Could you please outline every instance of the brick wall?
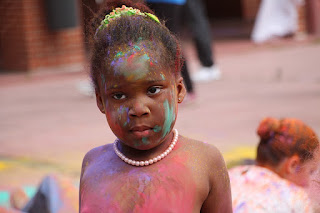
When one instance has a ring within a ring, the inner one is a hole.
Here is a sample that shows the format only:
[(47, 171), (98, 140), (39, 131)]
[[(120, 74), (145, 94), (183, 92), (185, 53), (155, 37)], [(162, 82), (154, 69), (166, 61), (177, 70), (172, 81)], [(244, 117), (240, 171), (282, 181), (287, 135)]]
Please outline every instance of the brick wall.
[(303, 34), (307, 32), (306, 19), (306, 8), (304, 4), (299, 6), (298, 7), (298, 28), (297, 33), (301, 33)]
[(21, 1), (3, 0), (0, 6), (0, 37), (1, 41), (0, 52), (0, 66), (1, 70), (15, 70), (24, 71), (35, 70), (41, 68), (55, 67), (57, 66), (83, 63), (85, 59), (83, 39), (83, 31), (81, 25), (77, 27), (58, 31), (54, 31), (50, 30), (47, 24), (47, 20), (45, 4), (45, 0), (25, 0)]

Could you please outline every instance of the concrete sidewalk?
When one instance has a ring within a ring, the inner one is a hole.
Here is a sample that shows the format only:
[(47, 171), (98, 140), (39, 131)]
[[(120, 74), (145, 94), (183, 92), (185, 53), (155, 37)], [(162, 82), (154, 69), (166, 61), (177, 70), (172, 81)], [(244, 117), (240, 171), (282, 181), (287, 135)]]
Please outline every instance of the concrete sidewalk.
[[(254, 157), (254, 150), (258, 140), (255, 131), (260, 120), (265, 116), (284, 117), (296, 117), (310, 125), (320, 136), (320, 44), (314, 41), (297, 42), (293, 41), (261, 46), (256, 46), (247, 41), (222, 41), (215, 44), (217, 62), (222, 70), (223, 76), (221, 80), (203, 84), (196, 84), (197, 99), (194, 103), (180, 107), (176, 126), (181, 134), (213, 144), (219, 148), (226, 156), (226, 160), (240, 156), (242, 151)], [(109, 128), (105, 119), (96, 107), (95, 99), (80, 94), (76, 87), (77, 83), (88, 78), (84, 68), (81, 72), (69, 72), (23, 75), (19, 74), (11, 75), (0, 75), (0, 96), (1, 100), (0, 121), (0, 189), (8, 189), (15, 186), (37, 184), (43, 176), (49, 173), (62, 173), (77, 180), (79, 176), (82, 158), (87, 151), (94, 147), (114, 141), (115, 137)], [(198, 63), (191, 47), (187, 42), (188, 57), (192, 73), (196, 71)]]

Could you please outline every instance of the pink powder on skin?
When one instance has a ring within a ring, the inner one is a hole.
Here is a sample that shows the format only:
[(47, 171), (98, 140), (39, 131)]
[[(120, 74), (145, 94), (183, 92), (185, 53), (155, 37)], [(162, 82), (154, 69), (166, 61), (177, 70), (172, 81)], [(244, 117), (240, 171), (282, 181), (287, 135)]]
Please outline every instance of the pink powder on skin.
[[(128, 172), (120, 173), (116, 173), (114, 177), (104, 174), (100, 174), (92, 178), (88, 186), (83, 188), (87, 188), (86, 195), (82, 200), (85, 204), (82, 205), (82, 213), (88, 207), (92, 211), (104, 209), (112, 209), (112, 212), (134, 212), (138, 213), (159, 212), (181, 212), (185, 213), (192, 212), (195, 206), (196, 185), (190, 170), (186, 165), (187, 157), (175, 156), (169, 159), (164, 159), (163, 162), (156, 164), (151, 168), (131, 168)], [(95, 182), (95, 187), (92, 186)]]

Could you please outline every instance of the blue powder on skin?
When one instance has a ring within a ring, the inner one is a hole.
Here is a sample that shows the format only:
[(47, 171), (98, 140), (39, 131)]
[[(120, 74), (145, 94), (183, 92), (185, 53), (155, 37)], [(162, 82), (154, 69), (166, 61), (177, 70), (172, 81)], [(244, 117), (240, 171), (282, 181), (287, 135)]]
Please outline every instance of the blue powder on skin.
[(101, 81), (102, 79), (102, 83), (104, 86), (106, 82), (105, 77), (102, 73), (100, 73)]
[(173, 107), (170, 107), (168, 100), (166, 100), (163, 104), (163, 105), (165, 109), (165, 119), (163, 127), (162, 137), (164, 137), (170, 132), (171, 128), (171, 126), (174, 120), (175, 120), (175, 116)]
[(162, 129), (160, 126), (156, 125), (153, 129), (153, 131), (157, 133), (158, 132)]
[(163, 80), (165, 80), (165, 78), (163, 74), (160, 74)]
[(120, 51), (121, 52), (119, 52), (114, 56), (117, 58), (124, 56), (124, 53)]
[(124, 127), (128, 125), (126, 124), (128, 124), (130, 120), (128, 115), (128, 111), (129, 111), (128, 107), (123, 107), (122, 104), (118, 110), (118, 115), (119, 113), (118, 118), (120, 122), (122, 119), (123, 114), (125, 113), (127, 116), (127, 121), (125, 121), (123, 125)]
[(147, 137), (143, 137), (142, 140), (142, 141), (144, 145), (148, 145), (149, 143), (148, 138)]
[(141, 49), (138, 45), (134, 45), (134, 48), (138, 50), (142, 50)]

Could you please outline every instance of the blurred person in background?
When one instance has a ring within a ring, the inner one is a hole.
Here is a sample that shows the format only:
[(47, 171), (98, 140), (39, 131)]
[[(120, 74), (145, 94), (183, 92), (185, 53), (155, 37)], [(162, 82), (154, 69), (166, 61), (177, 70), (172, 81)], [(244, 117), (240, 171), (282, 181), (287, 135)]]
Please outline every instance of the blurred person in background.
[(298, 7), (303, 4), (304, 0), (262, 0), (260, 4), (259, 10), (257, 16), (251, 36), (251, 39), (256, 43), (262, 43), (275, 38), (293, 36), (297, 32), (298, 28)]
[(300, 120), (287, 118), (279, 120), (274, 118), (264, 118), (261, 122), (256, 133), (260, 136), (260, 142), (257, 149), (256, 165), (244, 165), (235, 167), (230, 169), (229, 173), (231, 184), (233, 207), (234, 213), (243, 212), (268, 212), (272, 213), (285, 212), (313, 212), (312, 206), (305, 189), (310, 185), (311, 177), (319, 168), (320, 158), (319, 145), (319, 141), (314, 131)]
[[(146, 0), (146, 2), (150, 8), (154, 11), (159, 18), (166, 21), (165, 24), (168, 29), (180, 38), (181, 38), (182, 16), (184, 7), (186, 3), (186, 0)], [(187, 91), (187, 96), (186, 96), (184, 101), (185, 103), (190, 102), (191, 102), (195, 99), (195, 95), (193, 83), (189, 73), (189, 70), (186, 62), (184, 61), (181, 73), (185, 83)]]
[(312, 201), (315, 212), (319, 213), (320, 211), (320, 198), (319, 194), (320, 190), (320, 168), (318, 168), (318, 169), (311, 177), (310, 185), (309, 186), (307, 190), (308, 193), (311, 200)]
[(202, 0), (187, 0), (184, 9), (184, 14), (188, 23), (188, 26), (192, 33), (192, 38), (195, 44), (196, 49), (199, 60), (201, 64), (200, 70), (192, 75), (192, 79), (196, 82), (216, 80), (219, 80), (221, 76), (221, 72), (219, 68), (216, 64), (214, 58), (212, 46), (212, 41), (213, 41), (211, 33), (209, 20), (204, 6)]
[(4, 208), (0, 208), (0, 213), (65, 213), (74, 213), (78, 212), (78, 197), (79, 189), (74, 185), (70, 179), (60, 175), (46, 175), (41, 181), (34, 196), (30, 200), (22, 189), (18, 188), (13, 190), (10, 194), (10, 201), (11, 209)]

